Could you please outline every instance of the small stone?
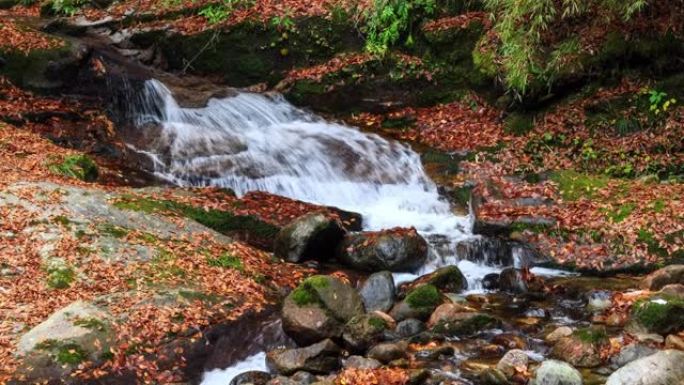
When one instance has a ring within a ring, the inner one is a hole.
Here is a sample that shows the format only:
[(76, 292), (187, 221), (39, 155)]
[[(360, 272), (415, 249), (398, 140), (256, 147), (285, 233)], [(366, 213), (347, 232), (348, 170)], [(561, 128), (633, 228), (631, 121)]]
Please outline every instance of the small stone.
[(480, 382), (484, 385), (509, 385), (510, 383), (504, 373), (498, 369), (494, 368), (486, 368), (480, 372), (479, 377)]
[(640, 285), (642, 289), (653, 291), (657, 291), (670, 284), (684, 284), (684, 265), (671, 265), (655, 271), (642, 280)]
[(521, 270), (514, 268), (504, 268), (500, 274), (499, 279), (499, 285), (501, 290), (514, 294), (523, 294), (528, 292), (528, 287), (525, 281)]
[(329, 339), (304, 348), (292, 349), (279, 349), (268, 353), (266, 359), (267, 366), (271, 369), (283, 375), (290, 375), (300, 371), (305, 371), (315, 373), (329, 373), (339, 367), (339, 355), (341, 351), (339, 347)]
[(470, 311), (466, 306), (453, 303), (446, 303), (437, 307), (428, 320), (427, 325), (430, 328), (441, 322), (447, 322), (451, 319), (457, 314)]
[(337, 245), (341, 242), (346, 232), (340, 221), (329, 216), (324, 213), (311, 213), (300, 217), (288, 225), (281, 229), (276, 237), (274, 245), (274, 254), (278, 257), (294, 263), (309, 259), (328, 259), (334, 256)]
[(511, 378), (518, 372), (523, 372), (527, 370), (529, 359), (527, 355), (524, 351), (515, 349), (507, 352), (501, 359), (497, 364), (496, 368), (505, 374), (507, 378)]
[(587, 309), (591, 312), (596, 313), (601, 312), (606, 309), (612, 306), (612, 293), (608, 291), (604, 290), (593, 290), (587, 294)]
[(371, 348), (367, 353), (367, 357), (375, 359), (383, 363), (388, 363), (398, 359), (405, 358), (407, 351), (408, 347), (408, 343), (404, 341), (394, 343), (392, 342), (387, 342), (378, 344)]
[(549, 344), (553, 344), (560, 340), (562, 338), (572, 335), (573, 331), (570, 327), (564, 326), (562, 326), (557, 328), (546, 336), (545, 338), (545, 342)]
[(229, 385), (266, 385), (273, 377), (273, 375), (269, 373), (260, 371), (249, 371), (240, 374), (232, 379)]
[(530, 385), (582, 385), (583, 381), (581, 373), (576, 369), (567, 363), (556, 360), (545, 360), (535, 372), (529, 384)]
[(363, 283), (359, 291), (365, 305), (366, 310), (370, 312), (376, 310), (384, 312), (388, 312), (392, 307), (394, 303), (396, 290), (394, 280), (392, 274), (386, 270), (382, 272), (374, 273)]
[(406, 338), (411, 337), (420, 333), (427, 330), (426, 324), (419, 320), (415, 319), (406, 319), (406, 320), (399, 322), (395, 330), (395, 334), (400, 338)]
[(345, 368), (368, 369), (375, 369), (381, 367), (382, 363), (377, 360), (372, 358), (368, 358), (360, 356), (350, 356), (344, 361), (343, 365)]
[(499, 274), (497, 273), (491, 273), (484, 276), (482, 281), (482, 285), (485, 290), (495, 290), (499, 289)]

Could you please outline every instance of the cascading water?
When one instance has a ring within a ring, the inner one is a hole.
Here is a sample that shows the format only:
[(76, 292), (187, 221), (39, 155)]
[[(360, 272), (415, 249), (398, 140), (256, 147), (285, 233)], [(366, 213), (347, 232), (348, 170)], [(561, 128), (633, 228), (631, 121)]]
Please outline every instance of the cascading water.
[[(255, 189), (306, 201), (362, 213), (366, 230), (376, 230), (400, 226), (415, 226), (425, 237), (440, 235), (440, 241), (452, 245), (471, 236), (471, 217), (453, 215), (448, 203), (439, 196), (436, 186), (424, 172), (419, 156), (407, 146), (339, 124), (331, 123), (292, 106), (281, 97), (247, 93), (221, 99), (211, 99), (205, 108), (181, 108), (170, 91), (160, 81), (152, 80), (146, 83), (137, 115), (137, 126), (143, 129), (152, 125), (162, 128), (154, 139), (138, 150), (149, 155), (153, 160), (156, 175), (180, 186), (216, 186), (232, 188), (239, 196)], [(433, 248), (432, 259), (423, 273), (445, 263), (446, 255), (441, 255)], [(465, 273), (474, 286), (482, 272), (472, 274), (466, 269)], [(452, 258), (451, 263), (459, 262)]]
[[(502, 267), (460, 260), (456, 251), (458, 242), (471, 238), (472, 218), (453, 214), (449, 204), (439, 196), (436, 186), (424, 172), (419, 156), (407, 146), (339, 124), (331, 123), (292, 106), (281, 97), (244, 93), (221, 99), (211, 99), (204, 108), (181, 108), (174, 98), (172, 92), (157, 80), (147, 82), (136, 108), (136, 122), (139, 130), (155, 130), (148, 134), (143, 148), (135, 148), (152, 159), (156, 175), (180, 186), (216, 186), (232, 188), (239, 196), (255, 189), (310, 202), (362, 213), (367, 230), (415, 226), (432, 244), (430, 260), (417, 274), (424, 274), (444, 264), (458, 264), (467, 278), (470, 289), (480, 289), (479, 280), (488, 273), (500, 271)], [(264, 370), (264, 354), (260, 352), (247, 357), (229, 368), (205, 373), (203, 385), (228, 384), (234, 376), (245, 370)], [(397, 274), (395, 279), (403, 281), (418, 277), (413, 274)]]

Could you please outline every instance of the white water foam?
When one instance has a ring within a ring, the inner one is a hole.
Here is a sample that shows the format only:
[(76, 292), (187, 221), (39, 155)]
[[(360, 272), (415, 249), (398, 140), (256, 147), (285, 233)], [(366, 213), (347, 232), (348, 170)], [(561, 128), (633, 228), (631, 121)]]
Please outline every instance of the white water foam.
[(266, 352), (261, 352), (254, 355), (250, 356), (243, 360), (226, 369), (215, 369), (204, 373), (202, 380), (201, 385), (229, 385), (233, 378), (242, 373), (249, 371), (263, 371), (268, 372), (268, 369), (266, 365)]

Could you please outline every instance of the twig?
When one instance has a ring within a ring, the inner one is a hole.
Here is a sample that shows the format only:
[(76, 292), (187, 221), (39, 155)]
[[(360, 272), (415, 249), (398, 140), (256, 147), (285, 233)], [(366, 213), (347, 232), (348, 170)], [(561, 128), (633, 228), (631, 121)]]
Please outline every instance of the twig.
[(188, 69), (195, 60), (217, 39), (219, 34), (219, 30), (215, 28), (214, 32), (210, 38), (207, 42), (197, 53), (192, 59), (188, 61), (181, 72), (183, 74), (185, 74)]

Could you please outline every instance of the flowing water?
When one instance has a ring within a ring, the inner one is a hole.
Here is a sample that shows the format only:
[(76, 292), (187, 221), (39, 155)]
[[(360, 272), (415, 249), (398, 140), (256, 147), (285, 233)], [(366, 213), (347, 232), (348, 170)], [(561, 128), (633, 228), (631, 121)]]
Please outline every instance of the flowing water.
[[(468, 279), (471, 290), (479, 290), (479, 280), (486, 274), (499, 271), (501, 267), (461, 260), (455, 251), (457, 242), (472, 238), (472, 217), (454, 215), (448, 202), (439, 196), (436, 186), (425, 173), (418, 154), (405, 145), (343, 125), (329, 122), (293, 106), (280, 96), (243, 93), (221, 99), (211, 99), (204, 108), (182, 108), (162, 82), (152, 80), (147, 82), (137, 107), (136, 123), (140, 130), (156, 130), (147, 135), (153, 139), (135, 149), (152, 158), (156, 175), (179, 186), (217, 186), (231, 188), (239, 195), (256, 189), (296, 199), (362, 213), (366, 230), (377, 230), (399, 226), (414, 227), (429, 240), (440, 239), (432, 245), (429, 262), (418, 272), (418, 276), (446, 264), (457, 264)], [(248, 369), (263, 369), (263, 354), (258, 353), (224, 371), (209, 372), (203, 384), (227, 384), (232, 376)], [(397, 281), (416, 278), (414, 274), (397, 274)]]

